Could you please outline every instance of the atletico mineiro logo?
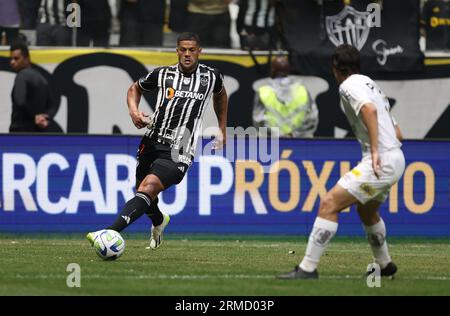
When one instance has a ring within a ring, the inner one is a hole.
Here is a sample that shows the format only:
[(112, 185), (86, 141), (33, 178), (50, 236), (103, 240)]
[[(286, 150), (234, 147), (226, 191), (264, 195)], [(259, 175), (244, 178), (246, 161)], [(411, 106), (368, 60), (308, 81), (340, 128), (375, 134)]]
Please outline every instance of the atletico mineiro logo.
[(371, 28), (368, 24), (369, 12), (359, 11), (350, 6), (345, 6), (341, 12), (332, 16), (326, 16), (325, 22), (329, 40), (336, 46), (343, 44), (349, 44), (356, 47), (359, 51), (363, 48), (369, 36)]
[(182, 98), (188, 98), (198, 100), (204, 100), (205, 96), (203, 93), (194, 92), (188, 91), (182, 91), (176, 90), (171, 87), (169, 88), (167, 88), (165, 94), (166, 99), (170, 100), (175, 97)]

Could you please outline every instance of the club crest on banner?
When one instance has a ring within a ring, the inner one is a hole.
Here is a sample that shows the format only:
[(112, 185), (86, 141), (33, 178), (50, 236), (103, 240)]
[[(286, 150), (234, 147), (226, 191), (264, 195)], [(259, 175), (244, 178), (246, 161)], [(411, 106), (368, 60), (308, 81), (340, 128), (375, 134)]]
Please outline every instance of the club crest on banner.
[(371, 28), (368, 20), (370, 16), (370, 13), (365, 11), (358, 11), (351, 6), (347, 5), (341, 12), (336, 15), (326, 17), (325, 21), (328, 37), (332, 43), (336, 46), (343, 44), (349, 44), (356, 47), (359, 51), (363, 48), (368, 38)]

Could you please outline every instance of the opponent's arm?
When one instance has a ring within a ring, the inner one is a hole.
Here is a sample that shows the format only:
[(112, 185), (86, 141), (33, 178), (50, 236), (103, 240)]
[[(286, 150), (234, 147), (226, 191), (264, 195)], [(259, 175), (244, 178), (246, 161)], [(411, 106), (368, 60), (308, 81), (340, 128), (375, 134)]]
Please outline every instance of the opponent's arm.
[(217, 149), (221, 148), (222, 146), (226, 144), (226, 132), (227, 116), (228, 100), (226, 90), (224, 85), (220, 92), (213, 94), (213, 105), (218, 121), (219, 128), (222, 134), (216, 137), (217, 141), (216, 146)]
[(149, 118), (148, 120), (149, 115), (139, 111), (138, 107), (141, 99), (142, 93), (141, 89), (139, 87), (137, 81), (129, 87), (127, 95), (127, 102), (130, 115), (134, 125), (139, 129), (145, 127), (149, 122)]
[(401, 131), (398, 125), (394, 125), (397, 139), (400, 141), (403, 141), (403, 136)]
[(401, 142), (403, 140), (403, 136), (401, 131), (398, 125), (396, 120), (395, 119), (392, 115), (391, 113), (392, 124), (393, 123), (397, 139)]
[(365, 103), (362, 107), (360, 111), (362, 119), (368, 131), (370, 146), (371, 153), (372, 157), (372, 167), (376, 176), (379, 178), (381, 169), (381, 163), (378, 152), (378, 129), (377, 110), (375, 106), (371, 103)]

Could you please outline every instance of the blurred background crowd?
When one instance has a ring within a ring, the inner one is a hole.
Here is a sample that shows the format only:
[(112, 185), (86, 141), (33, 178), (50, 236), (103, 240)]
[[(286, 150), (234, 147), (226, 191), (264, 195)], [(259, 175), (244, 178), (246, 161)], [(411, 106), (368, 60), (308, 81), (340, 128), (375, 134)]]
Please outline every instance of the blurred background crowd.
[[(0, 0), (0, 37), (2, 46), (10, 44), (19, 36), (26, 36), (28, 44), (42, 46), (131, 46), (173, 46), (178, 32), (191, 31), (199, 34), (204, 47), (235, 48), (246, 47), (250, 42), (257, 49), (279, 48), (278, 39), (274, 38), (278, 33), (276, 24), (278, 0), (112, 0)], [(67, 26), (67, 21), (73, 20), (75, 16), (71, 2), (80, 6), (81, 27), (75, 29)]]
[[(277, 0), (0, 0), (0, 45), (10, 45), (18, 36), (26, 37), (28, 44), (42, 46), (96, 46), (105, 47), (116, 46), (135, 47), (140, 46), (173, 47), (177, 34), (183, 31), (191, 31), (199, 34), (204, 47), (265, 50), (272, 49), (283, 49), (283, 30), (279, 22), (283, 17), (283, 0)], [(421, 0), (421, 22), (422, 48), (429, 50), (450, 50), (450, 0)], [(69, 28), (67, 21), (74, 21), (75, 14), (71, 2), (80, 6), (81, 28)], [(319, 5), (325, 1), (344, 1), (342, 0), (301, 0), (317, 2)]]

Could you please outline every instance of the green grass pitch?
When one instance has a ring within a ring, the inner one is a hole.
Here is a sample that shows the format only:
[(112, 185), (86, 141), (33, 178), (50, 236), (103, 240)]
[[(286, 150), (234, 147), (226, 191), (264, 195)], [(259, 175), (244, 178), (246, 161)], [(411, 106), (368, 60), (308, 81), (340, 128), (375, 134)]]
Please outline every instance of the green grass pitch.
[[(302, 257), (306, 246), (306, 237), (259, 237), (175, 235), (167, 234), (162, 247), (155, 251), (144, 249), (148, 244), (145, 235), (124, 234), (127, 243), (124, 255), (116, 261), (105, 262), (100, 259), (82, 235), (11, 235), (1, 234), (0, 239), (0, 295), (93, 295), (222, 296), (239, 295), (248, 296), (351, 295), (450, 295), (450, 239), (390, 239), (390, 252), (399, 269), (394, 280), (382, 279), (380, 288), (369, 288), (363, 275), (372, 257), (368, 244), (362, 237), (333, 239), (319, 266), (320, 280), (300, 280), (284, 281), (274, 279), (275, 275), (292, 269)], [(65, 282), (69, 274), (66, 270), (69, 263), (78, 263), (81, 269), (81, 288), (69, 288)]]

